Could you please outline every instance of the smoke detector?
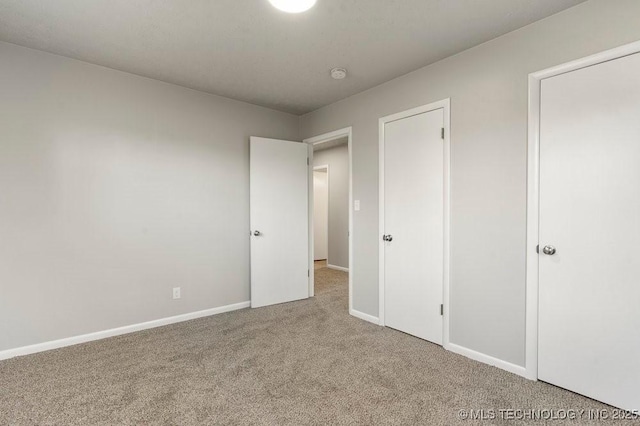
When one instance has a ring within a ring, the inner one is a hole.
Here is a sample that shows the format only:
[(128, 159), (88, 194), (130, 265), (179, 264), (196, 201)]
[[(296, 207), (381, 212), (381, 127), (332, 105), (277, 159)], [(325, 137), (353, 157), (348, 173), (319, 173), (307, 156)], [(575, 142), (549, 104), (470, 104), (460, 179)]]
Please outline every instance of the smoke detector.
[(343, 68), (332, 68), (330, 72), (332, 78), (336, 80), (341, 80), (347, 77), (347, 70)]

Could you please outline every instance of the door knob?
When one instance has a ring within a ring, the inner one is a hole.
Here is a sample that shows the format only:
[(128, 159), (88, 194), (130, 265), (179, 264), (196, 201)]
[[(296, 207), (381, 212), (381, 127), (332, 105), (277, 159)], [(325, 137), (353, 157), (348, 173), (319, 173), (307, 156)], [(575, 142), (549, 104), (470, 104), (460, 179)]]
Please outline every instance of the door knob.
[(383, 235), (383, 241), (391, 242), (393, 239), (392, 235)]
[(556, 248), (552, 246), (548, 245), (543, 248), (543, 253), (546, 255), (554, 255), (556, 252)]
[(253, 235), (256, 236), (260, 236), (261, 234), (261, 232), (257, 230), (253, 232)]

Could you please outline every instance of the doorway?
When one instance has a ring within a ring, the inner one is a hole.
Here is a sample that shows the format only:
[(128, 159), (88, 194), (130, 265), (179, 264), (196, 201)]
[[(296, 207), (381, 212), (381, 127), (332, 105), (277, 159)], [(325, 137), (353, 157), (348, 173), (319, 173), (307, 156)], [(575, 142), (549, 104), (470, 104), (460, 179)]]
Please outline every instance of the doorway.
[[(335, 279), (326, 281), (347, 281), (349, 313), (370, 322), (369, 316), (353, 311), (352, 289), (353, 257), (353, 219), (350, 207), (353, 203), (352, 188), (352, 140), (350, 127), (298, 142), (256, 137), (250, 137), (250, 228), (249, 232), (251, 255), (251, 307), (260, 307), (313, 297), (315, 293), (314, 206), (314, 152), (325, 151), (317, 157), (328, 157), (325, 164), (326, 175), (327, 209), (333, 206), (341, 210), (338, 216), (332, 213), (335, 209), (331, 208), (320, 221), (327, 230), (325, 255), (319, 248), (318, 259), (325, 258), (325, 270), (333, 270)], [(341, 151), (340, 164), (332, 165), (329, 153)]]
[(322, 267), (334, 274), (348, 274), (348, 286), (349, 312), (354, 316), (352, 296), (353, 277), (352, 246), (353, 223), (352, 166), (352, 133), (350, 127), (303, 140), (310, 146), (310, 199), (309, 214), (310, 263), (314, 265), (310, 272), (309, 296), (314, 296), (316, 291), (316, 275), (323, 274)]

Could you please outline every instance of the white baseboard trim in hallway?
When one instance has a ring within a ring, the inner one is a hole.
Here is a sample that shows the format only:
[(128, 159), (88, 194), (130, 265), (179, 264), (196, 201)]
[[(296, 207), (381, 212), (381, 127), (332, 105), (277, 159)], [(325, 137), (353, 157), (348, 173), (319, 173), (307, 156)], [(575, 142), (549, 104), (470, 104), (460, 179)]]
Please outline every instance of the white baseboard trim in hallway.
[(223, 306), (195, 312), (164, 318), (131, 325), (86, 334), (27, 346), (0, 351), (0, 360), (37, 353), (88, 342), (121, 335), (144, 330), (172, 324), (228, 312), (251, 307), (249, 301)]
[(331, 269), (345, 272), (349, 272), (349, 268), (347, 268), (339, 266), (328, 264), (327, 263), (327, 268)]
[(349, 313), (353, 316), (359, 319), (373, 323), (377, 325), (379, 325), (379, 318), (377, 317), (372, 316), (353, 309), (351, 309)]
[(505, 370), (512, 373), (529, 379), (526, 368), (482, 353), (481, 353), (452, 343), (444, 344), (444, 348), (447, 350), (477, 361)]

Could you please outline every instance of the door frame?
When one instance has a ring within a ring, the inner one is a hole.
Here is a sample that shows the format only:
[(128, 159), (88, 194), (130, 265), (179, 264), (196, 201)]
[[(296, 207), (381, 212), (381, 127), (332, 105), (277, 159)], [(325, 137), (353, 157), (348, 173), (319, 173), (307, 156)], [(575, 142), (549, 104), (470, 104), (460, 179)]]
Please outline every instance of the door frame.
[(394, 114), (379, 118), (379, 255), (379, 325), (385, 326), (385, 294), (384, 263), (385, 259), (384, 244), (382, 237), (385, 232), (384, 225), (384, 211), (385, 193), (384, 189), (385, 125), (391, 122), (439, 109), (443, 109), (444, 143), (443, 161), (444, 165), (444, 180), (443, 195), (444, 211), (443, 260), (443, 299), (442, 303), (444, 308), (443, 317), (443, 345), (444, 349), (449, 349), (449, 329), (450, 307), (449, 298), (450, 276), (450, 145), (450, 97), (442, 100)]
[[(329, 164), (325, 164), (316, 166), (311, 163), (314, 172), (321, 170), (326, 170), (327, 188), (327, 218), (326, 222), (327, 242), (327, 247), (326, 249), (327, 257), (326, 261), (329, 266), (329, 235), (328, 237), (329, 229), (329, 223), (330, 189), (330, 168)], [(315, 262), (315, 244), (313, 247), (313, 258)], [(315, 201), (315, 192), (311, 194), (314, 196), (314, 203)], [(315, 222), (315, 219), (312, 215), (312, 217)], [(315, 263), (314, 264), (314, 271), (315, 269)], [(314, 192), (315, 190), (315, 184), (314, 186)], [(313, 222), (312, 225), (316, 225)], [(314, 234), (315, 237), (315, 231)]]
[(536, 249), (539, 243), (539, 203), (540, 189), (539, 185), (540, 151), (540, 126), (541, 86), (542, 80), (634, 54), (640, 53), (640, 41), (638, 41), (540, 71), (529, 74), (528, 84), (529, 100), (528, 104), (527, 181), (527, 222), (526, 245), (526, 300), (525, 377), (532, 380), (538, 380), (538, 345), (539, 287), (539, 256)]
[(314, 259), (313, 248), (314, 243), (313, 234), (313, 165), (313, 146), (333, 141), (347, 136), (348, 144), (349, 184), (349, 199), (348, 238), (349, 246), (348, 250), (349, 262), (348, 292), (349, 294), (349, 313), (354, 316), (353, 303), (353, 276), (354, 272), (353, 255), (353, 190), (352, 131), (352, 127), (348, 127), (337, 130), (302, 140), (309, 145), (309, 209), (309, 263), (310, 267), (309, 276), (309, 297), (313, 297), (315, 293)]

